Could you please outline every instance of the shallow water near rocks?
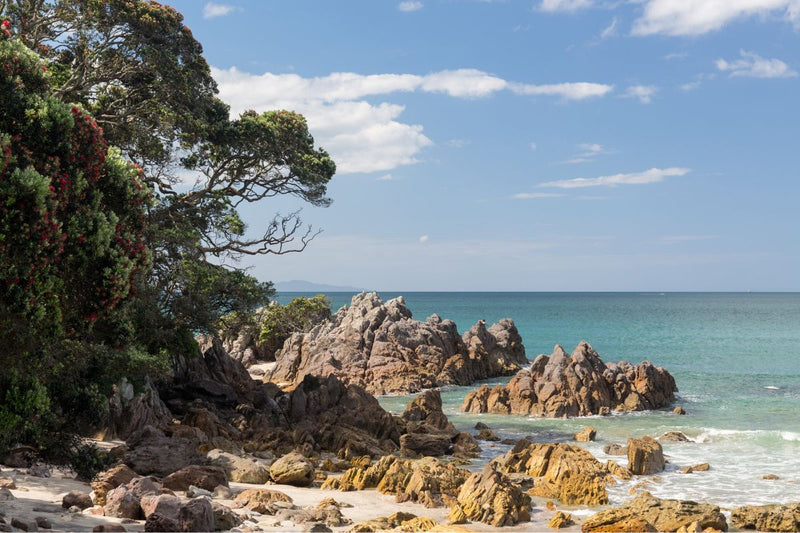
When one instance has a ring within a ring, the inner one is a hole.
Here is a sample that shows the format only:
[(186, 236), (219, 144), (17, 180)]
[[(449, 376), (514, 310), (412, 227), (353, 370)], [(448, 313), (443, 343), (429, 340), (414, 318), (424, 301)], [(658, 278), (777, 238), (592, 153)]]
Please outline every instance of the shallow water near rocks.
[[(660, 497), (698, 500), (730, 508), (735, 506), (800, 501), (800, 293), (403, 293), (406, 303), (419, 321), (434, 313), (455, 321), (462, 333), (482, 318), (489, 324), (506, 317), (513, 318), (521, 334), (529, 360), (561, 343), (569, 353), (582, 339), (589, 342), (605, 362), (648, 360), (671, 371), (680, 390), (676, 404), (687, 410), (687, 416), (674, 415), (670, 410), (570, 419), (544, 419), (513, 415), (468, 415), (458, 411), (466, 393), (480, 385), (505, 383), (507, 378), (487, 381), (470, 387), (449, 387), (442, 391), (444, 410), (458, 428), (469, 431), (478, 420), (487, 424), (502, 438), (518, 438), (528, 435), (540, 442), (569, 441), (573, 434), (589, 424), (597, 428), (597, 442), (582, 444), (602, 461), (613, 459), (625, 465), (625, 457), (604, 455), (603, 446), (611, 442), (625, 444), (627, 437), (649, 435), (656, 437), (668, 431), (682, 431), (694, 442), (662, 444), (669, 463), (665, 472), (649, 479), (647, 490)], [(610, 488), (612, 505), (631, 499), (630, 487), (643, 479), (637, 478)], [(385, 409), (399, 414), (414, 396), (379, 397)], [(508, 450), (509, 446), (483, 442), (484, 454), (474, 467)], [(352, 293), (330, 293), (333, 310), (349, 303)], [(710, 471), (682, 474), (680, 468), (706, 462), (711, 464)], [(283, 293), (277, 299), (283, 303), (307, 293)], [(777, 474), (779, 480), (763, 480), (765, 474)], [(380, 293), (384, 301), (399, 294)]]

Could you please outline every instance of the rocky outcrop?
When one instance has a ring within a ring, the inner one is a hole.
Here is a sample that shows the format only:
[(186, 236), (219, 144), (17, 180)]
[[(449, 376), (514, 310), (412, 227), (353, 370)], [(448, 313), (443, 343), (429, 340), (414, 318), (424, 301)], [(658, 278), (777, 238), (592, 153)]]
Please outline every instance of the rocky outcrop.
[(529, 492), (534, 495), (546, 498), (559, 499), (564, 505), (601, 505), (609, 503), (606, 486), (619, 466), (611, 467), (600, 462), (587, 451), (577, 446), (563, 443), (555, 444), (546, 443), (542, 444), (521, 440), (514, 448), (502, 456), (494, 459), (491, 463), (498, 471), (509, 474), (524, 474), (535, 479), (533, 488)]
[(169, 424), (172, 419), (172, 414), (161, 399), (157, 391), (148, 378), (146, 378), (143, 391), (135, 395), (134, 386), (123, 377), (120, 382), (114, 386), (114, 391), (108, 402), (108, 416), (107, 427), (100, 435), (105, 439), (112, 439), (117, 438), (126, 439), (133, 433), (142, 429), (147, 426), (161, 427)]
[(661, 472), (665, 469), (665, 462), (662, 447), (660, 443), (649, 436), (645, 436), (641, 439), (629, 438), (627, 445), (628, 468), (634, 475), (649, 475)]
[(731, 521), (733, 526), (738, 529), (779, 532), (800, 532), (800, 502), (795, 504), (785, 505), (745, 506), (734, 509), (731, 513)]
[(466, 480), (458, 494), (457, 500), (453, 505), (449, 516), (451, 523), (462, 523), (468, 520), (479, 521), (495, 527), (510, 526), (530, 520), (531, 498), (515, 485), (504, 475), (496, 471), (492, 465), (488, 465), (479, 473), (474, 473)]
[(96, 475), (90, 486), (95, 494), (95, 503), (98, 505), (105, 505), (107, 493), (119, 486), (126, 484), (137, 477), (136, 473), (126, 465), (118, 465)]
[(604, 363), (588, 343), (581, 342), (570, 356), (558, 344), (551, 355), (539, 355), (528, 370), (522, 370), (515, 375), (506, 386), (489, 387), (483, 386), (467, 395), (462, 406), (463, 411), (475, 413), (511, 413), (547, 417), (582, 416), (608, 414), (611, 410), (634, 411), (663, 407), (673, 401), (677, 387), (669, 372), (646, 361), (636, 365), (625, 362), (613, 363)]
[(227, 476), (225, 470), (220, 467), (214, 466), (208, 466), (192, 465), (174, 472), (165, 478), (162, 483), (164, 487), (171, 490), (186, 491), (192, 486), (207, 490), (212, 492), (218, 485), (228, 486)]
[(480, 453), (480, 448), (474, 438), (468, 432), (462, 432), (455, 428), (442, 411), (442, 402), (439, 390), (429, 390), (421, 394), (407, 405), (406, 409), (399, 419), (405, 423), (404, 434), (400, 438), (401, 454), (408, 457), (431, 456), (438, 456), (450, 454), (466, 458), (475, 457)]
[(209, 460), (211, 465), (223, 468), (226, 472), (229, 481), (252, 484), (263, 484), (269, 481), (270, 478), (268, 465), (257, 459), (242, 457), (216, 449), (208, 452), (206, 456)]
[(233, 324), (229, 324), (219, 331), (218, 335), (226, 352), (234, 359), (246, 367), (264, 361), (274, 361), (274, 352), (281, 346), (269, 346), (260, 340), (260, 332), (265, 308), (259, 308), (246, 320)]
[(270, 476), (275, 483), (297, 486), (308, 486), (313, 482), (315, 475), (315, 469), (313, 464), (306, 458), (302, 455), (296, 452), (292, 452), (283, 456), (277, 460), (271, 465), (269, 470)]
[(276, 355), (277, 365), (265, 379), (285, 387), (300, 383), (305, 375), (336, 376), (345, 383), (359, 385), (372, 394), (409, 393), (445, 385), (468, 385), (479, 379), (512, 374), (527, 363), (521, 339), (513, 321), (506, 319), (489, 328), (481, 321), (461, 338), (454, 322), (433, 315), (424, 322), (414, 320), (402, 297), (383, 302), (376, 293), (363, 293), (354, 297), (349, 308), (343, 307), (330, 319), (306, 333), (292, 335)]
[(700, 529), (712, 528), (716, 530), (727, 531), (728, 527), (725, 517), (720, 511), (719, 507), (690, 501), (659, 499), (654, 497), (648, 493), (642, 493), (630, 502), (623, 506), (602, 511), (587, 518), (583, 523), (581, 528), (583, 532), (649, 531), (675, 532), (696, 522)]

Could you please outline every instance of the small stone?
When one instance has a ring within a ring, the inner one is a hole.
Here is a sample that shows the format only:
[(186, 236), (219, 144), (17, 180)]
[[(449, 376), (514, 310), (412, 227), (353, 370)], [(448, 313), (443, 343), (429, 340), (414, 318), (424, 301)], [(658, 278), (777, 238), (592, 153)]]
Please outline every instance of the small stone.
[(230, 488), (223, 485), (218, 485), (213, 492), (213, 497), (217, 499), (221, 499), (226, 500), (231, 499), (232, 495), (232, 492)]
[(3, 477), (1, 478), (0, 479), (0, 488), (10, 489), (12, 490), (17, 489), (17, 487), (13, 478)]
[(213, 497), (213, 492), (197, 487), (191, 484), (187, 490), (187, 498), (194, 498), (202, 496)]
[(74, 506), (79, 508), (81, 510), (92, 506), (93, 504), (90, 494), (76, 490), (75, 491), (71, 491), (64, 496), (62, 500), (62, 508), (68, 509)]
[(48, 518), (40, 516), (38, 516), (34, 518), (37, 525), (37, 526), (43, 529), (52, 529), (52, 524)]
[(771, 474), (767, 474), (763, 475), (761, 479), (768, 480), (778, 480), (782, 479), (778, 476), (770, 473)]
[(83, 514), (86, 514), (96, 516), (104, 516), (104, 509), (102, 506), (96, 505), (89, 508), (83, 510)]
[(587, 442), (594, 441), (596, 436), (596, 430), (593, 426), (588, 426), (574, 435), (574, 440), (578, 442)]
[(67, 509), (67, 513), (68, 512), (72, 514), (77, 514), (82, 512), (82, 510), (80, 507), (73, 505)]
[(333, 530), (325, 524), (319, 522), (316, 522), (305, 525), (302, 531), (310, 533), (323, 533), (332, 532)]
[(36, 521), (31, 519), (26, 518), (14, 517), (11, 521), (11, 526), (20, 530), (29, 532), (38, 531), (38, 526)]
[(474, 427), (474, 429), (481, 431), (481, 430), (490, 429), (486, 424), (481, 422), (477, 422)]
[(627, 447), (616, 443), (612, 443), (604, 446), (603, 453), (609, 455), (618, 456), (622, 456), (627, 455)]
[(95, 533), (121, 533), (127, 531), (122, 525), (110, 523), (111, 524), (105, 524), (94, 526), (92, 530)]
[(545, 504), (546, 508), (550, 511), (554, 511), (556, 508), (554, 503), (552, 500), (548, 500)]
[(10, 501), (16, 499), (9, 489), (5, 488), (0, 488), (0, 502), (6, 501)]
[(574, 521), (571, 514), (565, 513), (561, 511), (555, 513), (549, 522), (548, 527), (552, 529), (559, 529), (563, 528), (568, 527), (574, 524)]
[(686, 415), (686, 412), (684, 408), (680, 406), (678, 406), (674, 408), (673, 413), (677, 415)]
[(45, 465), (37, 464), (27, 469), (26, 473), (31, 476), (45, 478), (51, 478), (51, 472), (50, 468)]

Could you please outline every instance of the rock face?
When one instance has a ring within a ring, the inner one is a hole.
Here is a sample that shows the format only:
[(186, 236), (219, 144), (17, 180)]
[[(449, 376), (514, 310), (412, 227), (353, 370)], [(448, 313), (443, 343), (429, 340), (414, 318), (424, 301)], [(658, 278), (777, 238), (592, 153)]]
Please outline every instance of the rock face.
[(452, 523), (462, 523), (465, 519), (479, 521), (497, 527), (510, 526), (530, 520), (531, 498), (518, 487), (510, 482), (508, 478), (494, 469), (492, 465), (488, 465), (479, 473), (472, 474), (463, 485), (451, 510), (450, 519)]
[(106, 439), (120, 438), (126, 439), (132, 434), (148, 425), (158, 427), (171, 423), (172, 415), (159, 396), (157, 391), (147, 377), (143, 392), (135, 395), (133, 386), (124, 377), (118, 384), (114, 385), (114, 392), (108, 402), (108, 417), (107, 426), (102, 437)]
[(521, 440), (511, 451), (491, 461), (498, 471), (510, 474), (525, 474), (537, 479), (530, 493), (539, 497), (558, 499), (565, 505), (602, 505), (608, 503), (607, 482), (612, 479), (608, 466), (595, 459), (592, 454), (580, 447), (563, 443), (555, 444), (539, 444)]
[[(647, 493), (642, 493), (630, 502), (623, 506), (602, 511), (587, 518), (583, 523), (581, 528), (583, 532), (644, 531), (653, 531), (674, 532), (683, 527), (688, 527), (696, 521), (701, 530), (708, 528), (727, 532), (728, 526), (726, 520), (718, 507), (689, 501), (658, 499)], [(635, 521), (639, 522), (634, 526)]]
[(479, 379), (512, 374), (527, 362), (521, 338), (511, 319), (503, 320), (489, 328), (481, 321), (461, 337), (454, 322), (433, 315), (424, 322), (414, 320), (401, 296), (383, 303), (376, 293), (363, 293), (354, 297), (349, 308), (343, 307), (328, 321), (303, 334), (293, 334), (276, 355), (277, 365), (265, 379), (283, 386), (298, 384), (307, 375), (327, 376), (334, 375), (347, 384), (358, 384), (372, 394), (409, 393), (445, 385), (468, 385)]
[(583, 416), (605, 414), (611, 410), (634, 411), (663, 407), (673, 401), (677, 387), (669, 372), (646, 361), (636, 365), (625, 362), (615, 363), (604, 363), (588, 343), (581, 342), (570, 356), (558, 344), (551, 355), (541, 355), (536, 358), (529, 370), (522, 370), (515, 375), (506, 386), (489, 387), (484, 386), (468, 394), (462, 406), (463, 411), (477, 413), (511, 413), (547, 417)]
[(746, 506), (734, 509), (731, 513), (731, 523), (738, 529), (744, 529), (762, 531), (787, 532), (795, 532), (800, 531), (800, 502), (788, 505)]
[(228, 486), (227, 474), (223, 468), (215, 466), (208, 466), (192, 465), (174, 472), (168, 476), (163, 481), (163, 486), (168, 489), (173, 490), (184, 491), (188, 490), (191, 485), (205, 490), (212, 491), (219, 485)]
[(466, 458), (475, 457), (480, 453), (480, 448), (474, 438), (468, 433), (457, 430), (442, 411), (441, 393), (437, 390), (430, 390), (421, 394), (407, 405), (406, 409), (400, 418), (405, 424), (405, 434), (400, 437), (401, 454), (408, 457), (427, 456), (438, 456), (450, 454)]
[(630, 438), (627, 445), (628, 467), (631, 472), (636, 475), (648, 475), (658, 473), (664, 470), (665, 464), (662, 447), (660, 443), (647, 435), (641, 439)]

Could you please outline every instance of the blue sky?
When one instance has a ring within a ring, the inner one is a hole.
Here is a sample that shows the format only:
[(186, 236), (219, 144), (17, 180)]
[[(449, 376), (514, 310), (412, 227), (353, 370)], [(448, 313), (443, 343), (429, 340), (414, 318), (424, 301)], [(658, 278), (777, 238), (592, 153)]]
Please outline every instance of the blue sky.
[[(204, 2), (187, 0), (173, 3), (203, 46), (223, 98), (235, 112), (284, 108), (304, 113), (317, 143), (331, 153), (339, 169), (328, 190), (334, 204), (327, 209), (304, 207), (303, 220), (324, 230), (303, 253), (248, 259), (253, 274), (268, 281), (297, 279), (382, 290), (633, 290), (800, 290), (798, 228), (800, 141), (800, 0), (532, 0), (307, 1), (287, 0)], [(264, 203), (244, 214), (255, 231), (275, 214), (303, 207), (297, 200), (283, 198)]]

